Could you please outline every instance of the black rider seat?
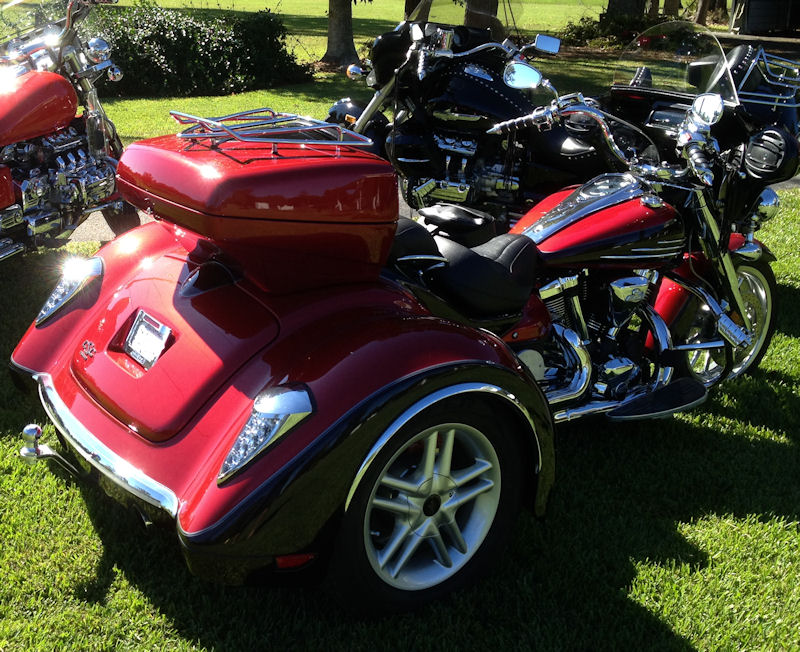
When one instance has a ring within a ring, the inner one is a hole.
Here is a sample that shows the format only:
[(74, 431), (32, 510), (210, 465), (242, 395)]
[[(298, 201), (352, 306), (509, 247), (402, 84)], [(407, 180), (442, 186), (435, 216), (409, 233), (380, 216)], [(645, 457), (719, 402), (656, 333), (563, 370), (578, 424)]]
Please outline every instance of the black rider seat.
[(485, 212), (455, 204), (440, 203), (435, 205), (417, 210), (426, 224), (436, 228), (436, 234), (444, 236), (467, 247), (473, 247), (485, 243), (496, 235), (496, 220), (492, 215)]
[(538, 249), (532, 240), (523, 235), (509, 234), (500, 235), (479, 246), (469, 248), (442, 236), (433, 236), (420, 224), (406, 218), (400, 218), (390, 261), (402, 267), (401, 257), (441, 255), (447, 261), (446, 265), (431, 269), (424, 276), (427, 285), (438, 294), (449, 301), (466, 315), (476, 318), (487, 318), (521, 311), (533, 290), (537, 263), (539, 256)]

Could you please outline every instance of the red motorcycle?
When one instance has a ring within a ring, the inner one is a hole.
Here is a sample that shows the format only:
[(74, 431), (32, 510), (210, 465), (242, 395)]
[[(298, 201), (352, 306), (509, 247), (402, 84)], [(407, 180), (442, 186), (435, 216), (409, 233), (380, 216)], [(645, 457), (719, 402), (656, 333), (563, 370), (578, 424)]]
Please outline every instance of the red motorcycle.
[[(0, 45), (0, 261), (36, 246), (41, 236), (57, 236), (71, 231), (95, 211), (102, 211), (117, 233), (139, 223), (135, 209), (121, 200), (115, 188), (116, 163), (122, 151), (122, 145), (98, 98), (95, 84), (104, 74), (113, 81), (120, 79), (123, 72), (109, 59), (109, 46), (103, 39), (93, 38), (84, 44), (76, 31), (77, 24), (86, 18), (94, 4), (115, 0), (70, 0), (63, 19), (46, 22), (37, 14), (27, 12), (14, 1), (0, 4), (1, 34), (14, 37)], [(79, 105), (83, 106), (82, 112), (76, 116)]]
[[(709, 64), (718, 93), (672, 95), (671, 111), (688, 101), (673, 137), (681, 154), (674, 164), (632, 161), (614, 140), (605, 114), (576, 94), (519, 119), (539, 128), (573, 115), (597, 125), (605, 145), (630, 171), (608, 174), (554, 195), (537, 206), (510, 232), (469, 248), (412, 220), (397, 220), (397, 180), (388, 162), (356, 148), (370, 141), (325, 122), (259, 111), (210, 120), (177, 114), (189, 127), (182, 133), (132, 144), (119, 162), (118, 185), (125, 198), (157, 219), (121, 236), (89, 259), (67, 261), (62, 279), (13, 353), (12, 366), (33, 378), (64, 455), (40, 443), (41, 427), (27, 426), (21, 456), (30, 463), (51, 456), (76, 473), (94, 474), (116, 499), (175, 528), (188, 564), (199, 575), (231, 583), (325, 567), (336, 590), (371, 609), (417, 607), (475, 580), (502, 551), (521, 503), (542, 515), (554, 475), (553, 423), (597, 413), (616, 420), (660, 417), (701, 403), (711, 383), (756, 367), (774, 328), (774, 283), (767, 250), (752, 234), (776, 207), (765, 183), (798, 170), (797, 147), (767, 180), (766, 134), (746, 132), (735, 94), (723, 100), (731, 78), (724, 58)], [(650, 86), (616, 84), (619, 96), (668, 98), (653, 69)], [(517, 60), (506, 70), (509, 82), (530, 89), (541, 81), (536, 70)], [(493, 127), (498, 134), (518, 126), (514, 121)], [(715, 130), (732, 148), (720, 149)]]

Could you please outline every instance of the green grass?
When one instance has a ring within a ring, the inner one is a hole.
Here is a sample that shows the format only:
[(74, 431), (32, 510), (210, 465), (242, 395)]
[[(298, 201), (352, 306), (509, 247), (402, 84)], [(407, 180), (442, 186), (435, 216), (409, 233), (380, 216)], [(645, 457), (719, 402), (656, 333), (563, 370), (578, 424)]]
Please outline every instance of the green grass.
[[(519, 517), (510, 551), (500, 559), (490, 580), (422, 613), (368, 621), (349, 616), (312, 589), (226, 588), (201, 582), (186, 572), (171, 531), (142, 532), (136, 520), (101, 493), (41, 464), (28, 469), (16, 457), (21, 426), (44, 418), (35, 398), (18, 393), (4, 376), (0, 381), (0, 602), (0, 649), (264, 649), (268, 648), (345, 649), (535, 648), (545, 650), (580, 649), (795, 649), (800, 647), (800, 258), (800, 192), (783, 192), (784, 211), (760, 233), (778, 257), (779, 307), (777, 334), (761, 367), (753, 376), (727, 384), (693, 413), (661, 421), (615, 425), (600, 420), (578, 422), (557, 431), (557, 482), (545, 522), (537, 522), (526, 512)], [(0, 357), (6, 358), (52, 286), (61, 250), (47, 250), (5, 263), (0, 281)], [(96, 245), (81, 243), (68, 246), (88, 254)]]

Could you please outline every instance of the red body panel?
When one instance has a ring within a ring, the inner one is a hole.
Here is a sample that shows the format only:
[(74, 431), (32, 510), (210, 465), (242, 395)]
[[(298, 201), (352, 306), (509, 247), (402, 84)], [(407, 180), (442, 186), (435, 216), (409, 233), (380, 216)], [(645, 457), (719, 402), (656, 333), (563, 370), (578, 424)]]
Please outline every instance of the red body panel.
[(140, 208), (212, 240), (216, 246), (239, 261), (251, 277), (271, 293), (285, 293), (333, 284), (375, 280), (388, 255), (398, 214), (396, 178), (388, 162), (352, 148), (328, 147), (315, 152), (298, 145), (282, 145), (276, 154), (268, 144), (228, 142), (212, 147), (169, 136), (136, 143), (125, 150), (118, 169), (119, 188), (125, 198)]
[(0, 89), (0, 146), (3, 146), (45, 135), (66, 127), (75, 116), (78, 106), (78, 98), (70, 82), (60, 75), (50, 72), (31, 71), (11, 81), (9, 86)]
[[(384, 280), (278, 296), (263, 291), (246, 279), (189, 301), (175, 290), (192, 263), (184, 246), (186, 235), (177, 243), (168, 225), (154, 222), (130, 231), (100, 250), (106, 272), (101, 281), (42, 327), (31, 327), (12, 354), (14, 364), (32, 371), (44, 371), (52, 376), (55, 389), (74, 417), (129, 463), (176, 493), (179, 500), (178, 523), (184, 531), (195, 532), (214, 524), (361, 401), (399, 379), (448, 363), (476, 360), (521, 372), (518, 361), (500, 340), (490, 334), (433, 317), (403, 288)], [(314, 400), (314, 413), (279, 444), (221, 487), (215, 483), (221, 464), (250, 413), (255, 396), (266, 387), (288, 382), (306, 384)], [(147, 372), (119, 351), (119, 339), (140, 306), (174, 330), (174, 342)], [(89, 338), (97, 351), (87, 362), (77, 353)], [(173, 437), (153, 442), (172, 432)]]
[(516, 323), (510, 331), (503, 335), (503, 341), (509, 344), (539, 339), (545, 336), (549, 333), (552, 322), (551, 314), (538, 295), (533, 294), (527, 302), (523, 310), (523, 315), (519, 322)]
[(14, 186), (11, 174), (11, 170), (6, 166), (0, 164), (0, 211), (15, 203), (15, 197)]

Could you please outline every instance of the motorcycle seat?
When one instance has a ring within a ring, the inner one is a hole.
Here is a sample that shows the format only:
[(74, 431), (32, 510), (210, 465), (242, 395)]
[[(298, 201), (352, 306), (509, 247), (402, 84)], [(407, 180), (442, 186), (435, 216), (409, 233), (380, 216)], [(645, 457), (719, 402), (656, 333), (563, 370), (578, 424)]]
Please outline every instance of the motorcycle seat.
[(473, 247), (484, 243), (497, 235), (495, 217), (485, 212), (455, 204), (442, 203), (417, 210), (426, 224), (436, 228), (435, 234), (446, 237), (467, 247)]
[(389, 261), (402, 269), (402, 258), (418, 256), (438, 256), (447, 261), (446, 265), (433, 265), (424, 274), (425, 284), (463, 313), (475, 318), (484, 318), (519, 312), (527, 301), (533, 289), (539, 252), (534, 242), (525, 236), (516, 234), (506, 234), (495, 237), (483, 244), (470, 248), (441, 236), (433, 236), (422, 224), (403, 217), (399, 222)]
[(505, 234), (496, 237), (477, 247), (469, 248), (451, 240), (437, 236), (434, 238), (442, 254), (448, 260), (448, 265), (435, 271), (434, 282), (440, 290), (459, 305), (469, 315), (484, 317), (520, 311), (528, 300), (535, 283), (535, 276), (539, 252), (534, 242), (528, 237), (518, 234)]

